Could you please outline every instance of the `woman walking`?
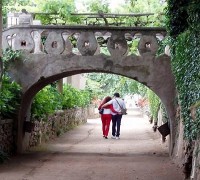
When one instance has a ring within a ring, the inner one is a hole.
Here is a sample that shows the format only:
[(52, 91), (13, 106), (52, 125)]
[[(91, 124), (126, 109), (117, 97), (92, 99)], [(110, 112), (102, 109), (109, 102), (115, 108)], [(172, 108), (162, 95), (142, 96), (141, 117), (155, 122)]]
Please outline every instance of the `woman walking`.
[[(116, 113), (118, 112), (114, 110), (112, 104), (108, 105), (102, 108), (104, 109), (103, 114), (101, 114), (102, 126), (103, 137), (106, 139), (108, 139), (108, 136), (110, 124), (112, 117), (111, 111), (112, 112)], [(99, 107), (98, 106), (98, 110), (100, 110), (104, 104), (111, 100), (112, 98), (109, 96), (108, 96), (104, 98), (101, 103)]]

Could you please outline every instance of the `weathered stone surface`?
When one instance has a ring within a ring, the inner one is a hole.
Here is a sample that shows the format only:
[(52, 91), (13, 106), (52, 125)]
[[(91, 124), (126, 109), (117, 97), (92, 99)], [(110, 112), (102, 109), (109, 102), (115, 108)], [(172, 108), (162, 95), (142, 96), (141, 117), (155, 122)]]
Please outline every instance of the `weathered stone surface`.
[[(21, 109), (19, 116), (19, 124), (18, 126), (19, 132), (23, 132), (23, 122), (26, 116), (32, 99), (36, 93), (48, 84), (65, 77), (80, 73), (91, 72), (99, 72), (112, 73), (128, 77), (137, 81), (145, 85), (155, 92), (160, 98), (164, 104), (168, 113), (170, 119), (171, 137), (171, 149), (174, 145), (175, 131), (175, 109), (174, 105), (175, 95), (175, 87), (174, 78), (171, 70), (170, 57), (164, 54), (157, 57), (156, 52), (158, 48), (158, 37), (167, 35), (163, 28), (142, 28), (120, 27), (109, 27), (67, 26), (27, 26), (26, 28), (24, 27), (11, 28), (3, 32), (3, 40), (6, 46), (7, 37), (16, 34), (16, 38), (15, 49), (25, 49), (18, 43), (23, 41), (30, 42), (25, 39), (33, 39), (26, 36), (34, 30), (40, 33), (47, 38), (45, 45), (46, 52), (43, 51), (44, 54), (37, 54), (25, 53), (21, 60), (13, 62), (9, 67), (9, 73), (14, 80), (21, 84), (24, 95), (22, 100)], [(64, 43), (63, 37), (67, 38), (70, 34), (79, 39), (75, 47), (78, 47), (79, 53), (76, 54), (83, 54), (81, 55), (76, 55), (70, 49), (67, 53), (63, 50), (70, 48), (68, 43)], [(140, 38), (138, 49), (141, 55), (128, 54), (127, 40), (133, 40), (136, 38)], [(101, 53), (93, 55), (97, 49), (98, 46), (106, 46), (111, 55), (106, 55)], [(39, 43), (39, 45), (30, 46), (30, 48), (27, 47), (29, 52), (33, 52), (32, 47), (40, 47), (42, 41), (36, 41), (33, 43)], [(97, 37), (102, 39), (101, 44), (97, 44)], [(22, 141), (22, 134), (18, 136), (18, 141)], [(23, 29), (24, 36), (19, 32)]]
[(97, 45), (97, 41), (94, 35), (94, 33), (90, 32), (82, 32), (79, 37), (78, 39), (77, 46), (78, 49), (82, 56), (83, 54), (83, 56), (90, 55), (94, 55), (95, 51), (96, 52), (98, 44)]
[(64, 50), (64, 41), (61, 34), (59, 34), (55, 32), (50, 32), (47, 37), (45, 44), (45, 49), (48, 54), (61, 54)]
[(33, 132), (31, 134), (29, 141), (29, 147), (26, 148), (29, 149), (29, 148), (40, 144), (56, 137), (70, 129), (87, 121), (88, 113), (88, 108), (74, 108), (76, 109), (72, 109), (55, 112), (56, 113), (48, 117), (49, 118), (45, 121), (39, 120), (39, 121), (35, 119), (34, 121), (36, 124), (36, 125)]
[[(79, 108), (60, 111), (54, 112), (56, 113), (50, 116), (49, 116), (47, 120), (45, 121), (41, 119), (40, 120), (36, 119), (34, 120), (36, 124), (36, 125), (28, 140), (28, 147), (26, 147), (26, 149), (30, 149), (29, 148), (37, 145), (54, 138), (72, 128), (80, 124), (85, 123), (88, 117), (94, 115), (94, 106), (90, 106), (86, 108)], [(13, 129), (13, 120), (9, 119), (7, 120), (1, 120), (0, 123), (0, 149), (8, 153), (13, 153), (14, 149), (16, 145), (14, 141), (15, 133)]]
[(13, 121), (14, 120), (9, 119), (7, 120), (1, 120), (0, 123), (0, 149), (7, 153), (11, 154), (11, 152), (12, 154), (15, 146), (14, 141)]

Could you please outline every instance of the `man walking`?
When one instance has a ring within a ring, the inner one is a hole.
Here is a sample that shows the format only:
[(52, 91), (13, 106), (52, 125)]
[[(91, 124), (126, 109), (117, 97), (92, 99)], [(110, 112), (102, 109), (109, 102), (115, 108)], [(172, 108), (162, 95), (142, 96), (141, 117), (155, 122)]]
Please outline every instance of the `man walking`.
[(120, 129), (122, 116), (121, 109), (126, 109), (125, 103), (124, 103), (123, 99), (120, 98), (120, 94), (118, 93), (114, 93), (114, 98), (102, 106), (103, 107), (108, 105), (111, 104), (113, 105), (114, 110), (118, 112), (119, 113), (113, 113), (112, 111), (112, 138), (115, 139), (121, 139), (119, 138), (120, 134)]

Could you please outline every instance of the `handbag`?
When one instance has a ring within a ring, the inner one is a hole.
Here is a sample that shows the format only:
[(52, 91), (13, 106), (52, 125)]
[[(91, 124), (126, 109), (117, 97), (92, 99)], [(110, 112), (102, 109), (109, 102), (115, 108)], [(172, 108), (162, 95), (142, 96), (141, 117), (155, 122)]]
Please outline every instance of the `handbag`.
[(122, 115), (127, 115), (127, 109), (123, 108), (116, 99), (115, 99), (120, 107)]
[(99, 111), (99, 114), (103, 114), (104, 110), (102, 107)]
[(158, 127), (158, 131), (162, 134), (163, 137), (165, 137), (170, 134), (170, 130), (168, 122), (166, 122), (166, 123)]

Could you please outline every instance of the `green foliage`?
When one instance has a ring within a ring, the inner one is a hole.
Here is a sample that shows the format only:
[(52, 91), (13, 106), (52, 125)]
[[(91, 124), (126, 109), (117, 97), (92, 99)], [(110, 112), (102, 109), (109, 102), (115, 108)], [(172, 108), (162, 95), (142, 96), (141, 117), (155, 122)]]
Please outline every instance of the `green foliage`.
[(74, 0), (58, 0), (60, 1), (54, 0), (49, 0), (45, 1), (39, 3), (41, 4), (37, 4), (42, 13), (43, 12), (47, 14), (38, 14), (35, 18), (41, 20), (42, 24), (64, 24), (68, 23), (72, 24), (76, 24), (81, 22), (79, 17), (74, 16), (70, 16), (72, 15), (70, 14), (75, 12), (75, 7)]
[(173, 71), (175, 75), (176, 83), (179, 94), (179, 98), (181, 107), (181, 111), (185, 126), (185, 134), (186, 138), (190, 139), (194, 139), (198, 136), (200, 135), (200, 109), (197, 109), (197, 116), (195, 121), (192, 121), (192, 119), (190, 115), (190, 109), (189, 111), (190, 106), (196, 103), (200, 98), (200, 53), (199, 55), (200, 49), (200, 40), (199, 42), (200, 34), (198, 33), (191, 32), (189, 31), (185, 31), (187, 32), (183, 33), (177, 37), (176, 41), (173, 42), (173, 48), (174, 52), (172, 58)]
[(156, 94), (154, 93), (149, 89), (147, 91), (147, 96), (149, 101), (150, 113), (153, 118), (153, 119), (157, 121), (158, 112), (160, 104), (161, 103), (160, 100)]
[(187, 21), (189, 25), (189, 28), (193, 31), (199, 32), (200, 26), (199, 20), (200, 18), (200, 4), (199, 0), (197, 3), (197, 1), (195, 2), (194, 0), (190, 3), (189, 3), (187, 11), (188, 13), (188, 17)]
[[(162, 15), (164, 7), (166, 6), (166, 3), (163, 3), (158, 0), (151, 0), (135, 1), (129, 0), (118, 8), (113, 8), (108, 0), (86, 0), (83, 2), (80, 1), (83, 7), (81, 11), (84, 11), (88, 13), (99, 13), (97, 12), (109, 13), (113, 12), (114, 13), (155, 13), (155, 15), (139, 17), (129, 17), (107, 18), (109, 24), (119, 26), (119, 25), (134, 26), (164, 26), (164, 16)], [(34, 18), (41, 20), (43, 24), (81, 24), (85, 21), (85, 17), (77, 16), (73, 16), (70, 14), (76, 12), (75, 0), (48, 0), (44, 1), (40, 0), (33, 0), (35, 1), (29, 0), (3, 0), (3, 14), (4, 24), (6, 25), (7, 18), (6, 16), (7, 12), (18, 12), (25, 8), (28, 12), (32, 12), (36, 13)], [(104, 20), (101, 18), (87, 18), (87, 24), (95, 25), (104, 24)]]
[[(30, 2), (30, 0), (2, 0), (2, 13), (3, 21), (3, 25), (6, 26), (7, 20), (7, 13), (10, 12), (16, 11), (16, 8), (20, 6), (25, 6), (29, 4)], [(21, 7), (20, 11), (22, 9)]]
[(45, 117), (49, 114), (51, 114), (55, 112), (55, 110), (62, 109), (62, 99), (61, 94), (59, 94), (57, 90), (53, 87), (49, 85), (44, 88), (38, 93), (36, 95), (34, 99), (32, 104), (31, 111), (32, 117), (38, 118), (40, 117), (44, 118)]
[(49, 85), (44, 88), (39, 92), (37, 94), (33, 100), (31, 111), (32, 117), (39, 118), (44, 118), (48, 115), (53, 113), (57, 110), (73, 108), (78, 107), (85, 107), (90, 104), (91, 100), (91, 96), (89, 92), (89, 91), (82, 90), (78, 90), (67, 84), (68, 85), (64, 85), (63, 92), (61, 95), (53, 85)]
[(121, 9), (123, 13), (153, 13), (155, 14), (147, 17), (146, 16), (140, 17), (129, 17), (125, 18), (126, 24), (129, 24), (133, 26), (144, 26), (153, 27), (164, 26), (165, 18), (162, 14), (163, 14), (163, 11), (167, 4), (158, 0), (144, 0), (142, 1), (128, 0), (124, 6)]
[(90, 104), (91, 100), (91, 97), (89, 91), (83, 90), (78, 90), (72, 87), (71, 85), (67, 84), (64, 86), (63, 95), (63, 104), (62, 102), (63, 109), (65, 109), (77, 107), (85, 107)]
[(2, 82), (2, 87), (0, 91), (0, 116), (4, 118), (12, 118), (15, 113), (16, 110), (20, 103), (21, 94), (21, 90), (20, 86), (16, 83), (11, 81), (9, 77), (5, 75), (3, 75)]
[(137, 82), (131, 79), (121, 76), (113, 74), (99, 73), (90, 73), (86, 75), (87, 79), (86, 84), (86, 88), (91, 92), (97, 97), (101, 99), (106, 96), (112, 96), (115, 92), (119, 92), (122, 97), (127, 94), (137, 93), (138, 91), (138, 89)]
[(186, 1), (170, 0), (168, 3), (167, 14), (168, 30), (171, 37), (171, 45), (172, 63), (173, 71), (175, 76), (176, 84), (178, 92), (179, 103), (181, 107), (181, 113), (183, 120), (184, 126), (185, 136), (188, 140), (192, 140), (198, 138), (200, 134), (200, 108), (197, 106), (195, 122), (191, 116), (190, 107), (195, 104), (200, 100), (200, 45), (199, 23), (200, 11), (200, 2), (194, 0), (190, 1)]
[(170, 36), (174, 38), (175, 38), (180, 34), (187, 30), (188, 29), (190, 29), (194, 31), (199, 31), (200, 25), (199, 21), (200, 17), (200, 1), (193, 0), (189, 1), (177, 0), (169, 0), (168, 3), (168, 5), (166, 9), (166, 15), (167, 19), (166, 19), (168, 31)]
[(3, 19), (4, 25), (6, 25), (7, 17), (7, 13), (10, 12), (19, 12), (23, 9), (25, 9), (29, 12), (33, 12), (37, 14), (35, 14), (35, 19), (37, 19), (41, 20), (42, 24), (47, 24), (45, 25), (52, 24), (65, 24), (69, 23), (74, 24), (81, 23), (81, 22), (80, 18), (75, 16), (71, 16), (71, 12), (72, 13), (76, 12), (74, 0), (48, 0), (44, 1), (40, 0), (33, 0), (35, 1), (29, 0), (10, 0), (6, 1), (4, 0), (3, 3)]
[(188, 16), (187, 7), (189, 3), (189, 1), (177, 0), (168, 0), (168, 5), (166, 9), (166, 11), (167, 21), (166, 21), (169, 34), (172, 37), (176, 37), (181, 33), (185, 31), (188, 27), (188, 23), (187, 20)]
[(136, 93), (139, 94), (143, 97), (145, 97), (147, 94), (148, 88), (144, 85), (140, 83), (137, 83), (138, 91), (137, 89)]
[(12, 81), (6, 72), (8, 64), (9, 63), (16, 60), (20, 57), (21, 53), (22, 52), (16, 51), (14, 51), (10, 49), (7, 49), (7, 50), (3, 52), (3, 58), (2, 56), (3, 64), (3, 73), (1, 85), (0, 96), (0, 116), (3, 118), (12, 118), (16, 111), (20, 103), (21, 94), (21, 90), (20, 86), (16, 83)]
[(80, 104), (79, 94), (80, 95), (78, 90), (77, 90), (71, 86), (67, 84), (67, 85), (64, 86), (63, 91), (63, 104), (62, 102), (63, 109), (74, 108), (79, 106)]
[(3, 64), (3, 71), (6, 72), (7, 68), (9, 63), (15, 61), (19, 59), (21, 55), (21, 51), (15, 51), (10, 48), (9, 48), (4, 51), (3, 52), (3, 58), (2, 56)]
[(91, 1), (87, 1), (85, 4), (86, 6), (86, 10), (89, 12), (98, 13), (96, 12), (101, 11), (105, 13), (109, 13), (110, 12), (109, 5), (108, 1), (106, 0), (89, 0)]

